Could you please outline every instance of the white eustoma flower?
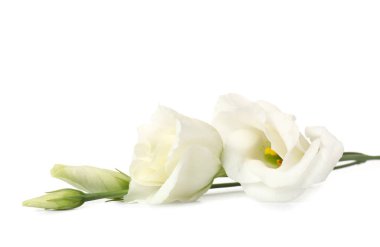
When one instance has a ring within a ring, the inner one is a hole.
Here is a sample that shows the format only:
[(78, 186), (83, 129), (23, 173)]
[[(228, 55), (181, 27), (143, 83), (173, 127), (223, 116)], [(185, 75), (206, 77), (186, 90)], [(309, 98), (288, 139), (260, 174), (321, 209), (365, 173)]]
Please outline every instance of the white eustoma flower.
[(160, 106), (152, 117), (151, 123), (139, 128), (139, 139), (134, 150), (134, 159), (130, 167), (131, 182), (128, 194), (125, 198), (126, 201), (143, 201), (154, 204), (167, 203), (178, 201), (184, 202), (196, 200), (209, 189), (216, 174), (220, 171), (221, 167), (220, 157), (223, 145), (221, 138), (217, 131), (210, 125), (204, 122), (184, 116), (168, 108)]
[(266, 102), (252, 102), (238, 95), (230, 94), (220, 97), (215, 110), (214, 125), (220, 133), (224, 142), (224, 149), (222, 162), (227, 175), (232, 179), (242, 184), (244, 191), (249, 195), (263, 201), (287, 201), (293, 199), (299, 195), (307, 188), (314, 184), (324, 181), (341, 157), (343, 153), (343, 145), (323, 127), (306, 127), (306, 138), (299, 132), (293, 116), (283, 113), (276, 107)]

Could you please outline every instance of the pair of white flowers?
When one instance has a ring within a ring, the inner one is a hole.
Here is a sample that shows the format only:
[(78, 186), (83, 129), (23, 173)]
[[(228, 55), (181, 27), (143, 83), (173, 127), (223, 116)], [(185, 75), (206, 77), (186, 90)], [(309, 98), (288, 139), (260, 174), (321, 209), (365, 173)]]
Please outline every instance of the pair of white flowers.
[(293, 116), (284, 113), (274, 106), (266, 102), (252, 102), (238, 95), (230, 94), (220, 97), (215, 108), (215, 114), (212, 125), (199, 120), (187, 117), (165, 107), (159, 107), (149, 124), (139, 128), (139, 139), (134, 150), (134, 158), (130, 167), (130, 178), (124, 174), (101, 171), (97, 174), (93, 170), (88, 172), (65, 166), (56, 166), (52, 171), (53, 176), (60, 178), (88, 192), (96, 192), (128, 189), (128, 194), (123, 198), (127, 201), (142, 201), (154, 204), (168, 203), (176, 201), (186, 202), (196, 200), (210, 188), (214, 179), (221, 174), (225, 174), (233, 180), (241, 184), (246, 194), (263, 201), (287, 201), (295, 198), (312, 185), (323, 181), (333, 169), (343, 154), (343, 145), (323, 127), (308, 127), (305, 132), (306, 136), (302, 135), (297, 127)]

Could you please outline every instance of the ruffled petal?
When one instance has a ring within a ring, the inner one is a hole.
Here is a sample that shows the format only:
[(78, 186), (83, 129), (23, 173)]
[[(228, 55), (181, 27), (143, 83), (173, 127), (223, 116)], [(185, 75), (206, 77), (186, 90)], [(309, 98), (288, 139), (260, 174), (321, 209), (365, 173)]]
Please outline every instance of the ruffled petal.
[(265, 166), (259, 159), (263, 157), (263, 151), (267, 145), (262, 133), (254, 129), (238, 129), (233, 132), (226, 138), (225, 143), (225, 148), (223, 154), (223, 165), (226, 172), (228, 176), (232, 179), (236, 181), (243, 182), (254, 182), (259, 180), (255, 174), (249, 171), (249, 167), (244, 164), (247, 159), (251, 160), (255, 160), (256, 162), (260, 162), (260, 165)]
[(320, 148), (318, 152), (315, 156), (310, 167), (309, 173), (304, 182), (304, 186), (308, 186), (312, 184), (319, 183), (325, 180), (329, 174), (334, 168), (343, 154), (344, 150), (343, 144), (334, 137), (326, 128), (322, 127), (308, 127), (305, 131), (307, 137), (311, 139), (311, 141), (320, 140)]
[(142, 202), (149, 201), (152, 196), (159, 190), (160, 186), (145, 186), (138, 183), (136, 181), (132, 180), (130, 183), (129, 190), (128, 194), (124, 196), (124, 201), (127, 202)]
[(154, 195), (149, 201), (149, 202), (154, 204), (167, 203), (178, 201), (184, 202), (193, 201), (197, 199), (209, 189), (216, 174), (221, 169), (221, 164), (218, 156), (211, 152), (207, 148), (199, 146), (191, 146), (183, 154), (173, 172), (167, 180)]
[(294, 199), (304, 192), (304, 189), (299, 187), (284, 188), (276, 189), (271, 188), (266, 185), (262, 183), (256, 183), (252, 184), (242, 184), (242, 186), (247, 195), (251, 196), (258, 200), (265, 202), (285, 202), (290, 201)]
[(264, 131), (271, 144), (271, 148), (277, 152), (281, 157), (285, 157), (286, 153), (293, 149), (297, 144), (299, 140), (299, 136), (300, 136), (298, 128), (293, 119), (290, 115), (285, 114), (278, 112), (274, 112), (269, 114), (268, 112)]

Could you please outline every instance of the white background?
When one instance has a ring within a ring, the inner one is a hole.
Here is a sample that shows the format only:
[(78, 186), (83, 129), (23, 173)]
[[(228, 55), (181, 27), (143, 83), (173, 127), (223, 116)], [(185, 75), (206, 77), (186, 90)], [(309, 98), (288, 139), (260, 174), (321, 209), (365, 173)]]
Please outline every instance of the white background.
[(380, 162), (371, 162), (364, 165), (333, 172), (326, 182), (292, 203), (278, 204), (264, 204), (247, 197), (239, 188), (210, 192), (195, 203), (158, 206), (135, 204), (93, 202), (73, 211), (53, 212), (21, 207), (21, 201), (50, 190), (66, 187), (64, 183), (50, 177), (49, 170), (56, 163), (79, 165), (85, 164), (108, 168), (118, 168), (127, 172), (136, 136), (136, 126), (147, 121), (158, 104), (167, 105), (184, 114), (207, 121), (211, 120), (214, 105), (219, 95), (231, 92), (240, 93), (254, 100), (263, 99), (278, 105), (283, 111), (295, 114), (301, 130), (308, 125), (324, 125), (344, 143), (347, 151), (359, 151), (380, 155), (379, 83), (380, 79), (380, 6), (378, 1), (299, 0), (261, 1), (93, 1), (33, 1), (1, 0), (0, 6), (0, 130), (1, 246), (208, 246), (379, 246), (380, 202)]

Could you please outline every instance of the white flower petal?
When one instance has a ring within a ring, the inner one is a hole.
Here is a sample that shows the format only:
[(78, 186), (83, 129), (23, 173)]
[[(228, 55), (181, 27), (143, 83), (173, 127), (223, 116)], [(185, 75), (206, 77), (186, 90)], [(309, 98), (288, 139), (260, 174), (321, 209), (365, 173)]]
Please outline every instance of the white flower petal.
[(222, 136), (226, 136), (233, 130), (240, 129), (244, 129), (255, 128), (259, 130), (264, 130), (264, 125), (266, 120), (266, 116), (265, 112), (261, 106), (248, 101), (244, 98), (238, 95), (233, 94), (229, 94), (220, 97), (217, 103), (216, 108), (216, 113), (213, 122), (213, 124)]
[(265, 126), (265, 132), (267, 137), (271, 143), (271, 148), (277, 152), (281, 157), (285, 157), (286, 153), (294, 148), (297, 144), (299, 140), (299, 130), (291, 116), (281, 113), (276, 112), (268, 114)]
[(344, 150), (343, 144), (339, 141), (329, 132), (325, 128), (321, 127), (308, 127), (305, 132), (307, 137), (314, 141), (319, 139), (321, 143), (319, 151), (315, 156), (312, 164), (310, 167), (309, 175), (306, 178), (304, 182), (304, 186), (308, 186), (312, 184), (319, 183), (325, 180), (329, 174), (333, 169), (343, 154)]
[(167, 178), (165, 171), (165, 170), (159, 167), (152, 165), (152, 163), (149, 159), (148, 161), (143, 159), (136, 159), (134, 160), (133, 160), (130, 166), (130, 174), (134, 181), (138, 182), (140, 184), (146, 186), (159, 186), (163, 184)]
[(253, 182), (258, 181), (256, 176), (252, 176), (252, 173), (248, 172), (249, 168), (245, 164), (246, 159), (256, 159), (261, 165), (265, 166), (263, 163), (257, 160), (263, 156), (262, 152), (267, 145), (262, 133), (254, 129), (238, 129), (233, 132), (226, 138), (225, 143), (225, 151), (223, 154), (223, 164), (227, 174), (231, 179), (241, 182)]
[(177, 132), (176, 139), (169, 154), (168, 155), (168, 159), (165, 165), (166, 172), (169, 174), (175, 169), (176, 165), (183, 154), (187, 147), (193, 146), (195, 145), (205, 147), (213, 153), (219, 154), (223, 147), (222, 141), (220, 136), (216, 129), (209, 125), (199, 120), (195, 119), (187, 118), (177, 113)]
[(220, 170), (221, 166), (219, 158), (213, 153), (206, 148), (199, 146), (191, 146), (183, 153), (175, 169), (167, 180), (150, 200), (149, 202), (154, 204), (167, 203), (178, 201), (184, 202), (193, 201), (199, 198), (203, 193), (209, 189), (216, 173)]
[(300, 195), (304, 190), (303, 188), (298, 187), (286, 188), (274, 189), (269, 187), (265, 184), (261, 183), (253, 183), (255, 184), (249, 183), (251, 184), (242, 184), (242, 186), (247, 195), (251, 196), (257, 199), (258, 200), (265, 202), (286, 202), (294, 199)]
[(160, 186), (145, 186), (140, 184), (133, 180), (132, 179), (129, 186), (129, 190), (128, 194), (124, 196), (124, 201), (127, 202), (144, 202), (148, 200), (159, 190)]

